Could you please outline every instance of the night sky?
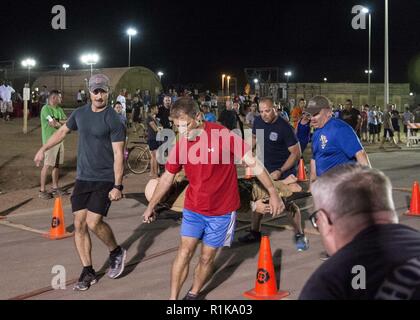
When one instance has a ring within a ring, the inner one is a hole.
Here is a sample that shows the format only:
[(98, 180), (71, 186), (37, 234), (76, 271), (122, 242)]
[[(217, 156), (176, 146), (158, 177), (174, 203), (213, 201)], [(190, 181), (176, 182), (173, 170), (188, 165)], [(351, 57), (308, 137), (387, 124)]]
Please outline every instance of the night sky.
[[(128, 36), (124, 33), (128, 26), (135, 26), (139, 31), (132, 44), (132, 65), (139, 65), (165, 72), (164, 83), (201, 83), (213, 89), (218, 88), (221, 74), (228, 73), (239, 78), (240, 84), (244, 81), (244, 67), (279, 67), (282, 73), (288, 69), (294, 72), (291, 82), (320, 82), (326, 76), (329, 82), (351, 81), (363, 82), (367, 79), (363, 71), (367, 69), (368, 47), (368, 30), (352, 30), (351, 23), (352, 18), (351, 9), (356, 4), (368, 6), (372, 11), (372, 56), (373, 82), (382, 82), (384, 65), (384, 0), (353, 0), (273, 1), (269, 0), (249, 1), (164, 1), (160, 0), (116, 1), (22, 1), (2, 1), (2, 10), (0, 22), (2, 33), (2, 45), (0, 51), (0, 60), (14, 59), (19, 63), (26, 56), (33, 56), (42, 68), (53, 68), (67, 62), (74, 68), (83, 68), (78, 58), (84, 51), (95, 50), (102, 58), (99, 67), (127, 67), (128, 53)], [(420, 59), (420, 0), (390, 0), (390, 82), (411, 82), (414, 89), (420, 89), (420, 76), (415, 77), (414, 62)], [(51, 26), (51, 8), (58, 3), (66, 7), (67, 13), (67, 29), (55, 31)], [(417, 70), (420, 75), (420, 61)]]

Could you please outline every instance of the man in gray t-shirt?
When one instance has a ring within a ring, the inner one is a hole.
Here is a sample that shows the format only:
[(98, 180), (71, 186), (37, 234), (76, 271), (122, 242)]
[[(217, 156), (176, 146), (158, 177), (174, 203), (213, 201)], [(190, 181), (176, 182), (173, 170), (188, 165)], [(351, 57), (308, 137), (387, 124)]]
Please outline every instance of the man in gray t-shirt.
[(92, 103), (76, 109), (65, 124), (49, 139), (37, 153), (34, 160), (38, 166), (43, 159), (45, 151), (60, 143), (69, 132), (74, 131), (79, 131), (77, 166), (77, 175), (74, 189), (71, 197), (72, 209), (74, 215), (75, 237), (75, 242), (78, 253), (83, 266), (83, 270), (74, 289), (82, 291), (86, 290), (97, 281), (95, 272), (92, 266), (90, 230), (107, 246), (110, 252), (108, 276), (114, 279), (121, 275), (124, 269), (126, 250), (118, 246), (111, 228), (103, 219), (107, 214), (112, 201), (117, 201), (122, 198), (123, 158), (123, 150), (125, 138), (125, 129), (117, 114), (111, 107), (107, 106), (109, 93), (109, 79), (104, 75), (98, 74), (91, 77), (89, 81), (90, 96)]

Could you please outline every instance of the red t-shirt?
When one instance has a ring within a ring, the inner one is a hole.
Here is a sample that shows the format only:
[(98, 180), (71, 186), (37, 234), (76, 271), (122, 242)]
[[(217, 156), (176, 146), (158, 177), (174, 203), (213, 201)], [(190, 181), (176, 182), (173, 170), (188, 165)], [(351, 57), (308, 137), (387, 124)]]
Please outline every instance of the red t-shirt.
[(185, 137), (180, 139), (170, 153), (166, 165), (166, 170), (172, 174), (176, 174), (184, 167), (185, 173), (189, 181), (189, 185), (186, 192), (184, 207), (185, 208), (194, 212), (208, 216), (216, 216), (223, 215), (236, 210), (240, 207), (240, 203), (235, 162), (239, 163), (245, 153), (251, 148), (238, 136), (219, 124), (208, 122), (204, 122), (204, 131), (193, 141), (188, 141)]

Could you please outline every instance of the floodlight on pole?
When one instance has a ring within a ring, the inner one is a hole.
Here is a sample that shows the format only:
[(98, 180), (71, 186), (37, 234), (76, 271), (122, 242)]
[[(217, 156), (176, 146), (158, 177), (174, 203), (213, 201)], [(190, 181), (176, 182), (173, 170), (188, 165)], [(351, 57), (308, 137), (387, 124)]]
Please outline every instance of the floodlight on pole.
[(254, 84), (258, 84), (259, 80), (256, 78), (253, 80)]
[(23, 67), (28, 69), (28, 84), (30, 84), (30, 69), (36, 66), (36, 62), (35, 60), (31, 58), (28, 58), (22, 61), (22, 65)]
[(325, 77), (323, 78), (324, 82), (327, 82), (328, 79)]
[(365, 72), (364, 70), (365, 74), (371, 74), (374, 72), (371, 70), (365, 70)]
[(230, 82), (231, 76), (227, 76), (227, 96), (231, 95), (230, 94)]
[(82, 55), (80, 59), (82, 63), (89, 65), (90, 65), (91, 71), (91, 77), (93, 74), (93, 65), (97, 63), (98, 63), (99, 59), (99, 55), (95, 53), (88, 53), (90, 54), (86, 54)]
[(160, 71), (156, 74), (159, 76), (160, 82), (161, 80), (161, 79), (164, 74), (164, 73)]
[(292, 75), (292, 72), (290, 71), (288, 71), (283, 74), (285, 75), (287, 80), (286, 87), (286, 103), (288, 103), (288, 93), (289, 85), (288, 87), (289, 79)]
[(137, 30), (133, 28), (128, 28), (126, 32), (129, 37), (129, 42), (128, 63), (128, 67), (132, 66), (131, 65), (131, 37), (137, 35)]
[(68, 64), (63, 64), (62, 67), (65, 71), (71, 66)]

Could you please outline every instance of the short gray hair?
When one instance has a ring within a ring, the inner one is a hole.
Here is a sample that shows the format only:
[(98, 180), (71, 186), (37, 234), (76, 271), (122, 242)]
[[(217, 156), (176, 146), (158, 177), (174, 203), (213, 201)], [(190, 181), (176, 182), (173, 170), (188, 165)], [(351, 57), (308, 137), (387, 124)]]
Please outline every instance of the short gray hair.
[(388, 177), (381, 171), (357, 164), (346, 164), (335, 167), (317, 179), (313, 184), (311, 189), (315, 205), (318, 209), (323, 209), (329, 212), (337, 218), (348, 214), (363, 213), (368, 214), (383, 211), (394, 211), (395, 208), (392, 196), (392, 186)]

